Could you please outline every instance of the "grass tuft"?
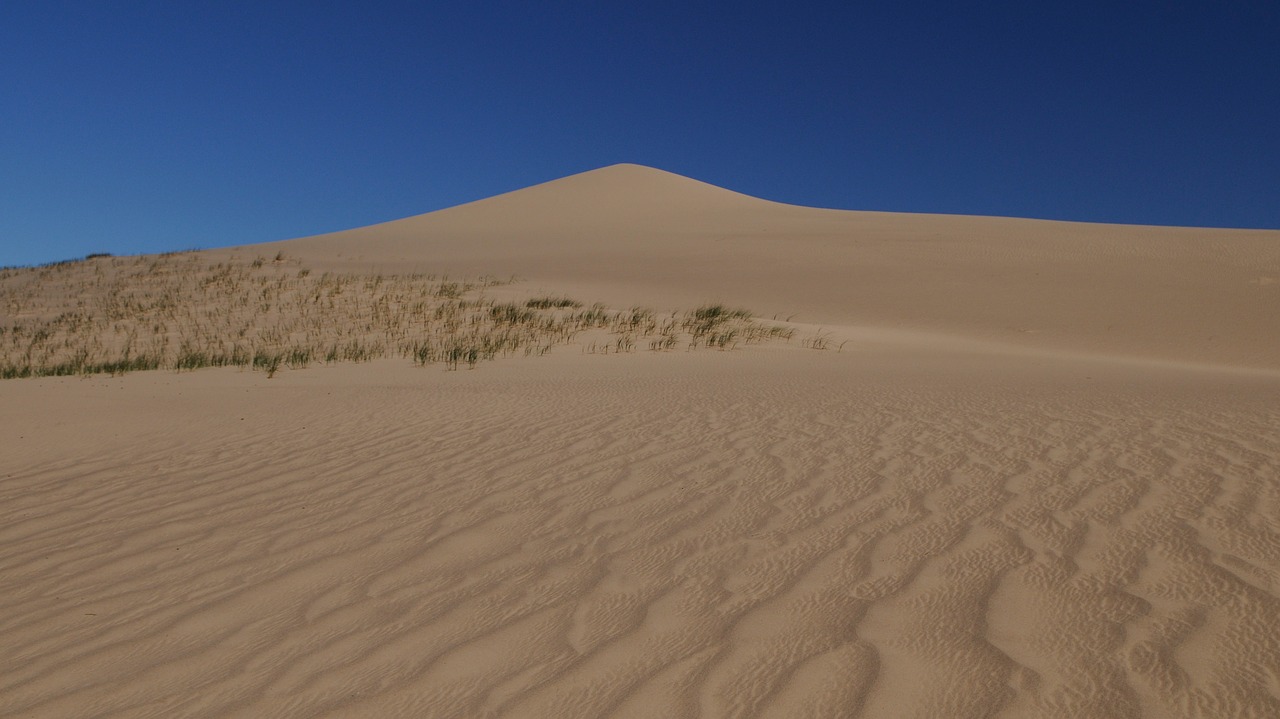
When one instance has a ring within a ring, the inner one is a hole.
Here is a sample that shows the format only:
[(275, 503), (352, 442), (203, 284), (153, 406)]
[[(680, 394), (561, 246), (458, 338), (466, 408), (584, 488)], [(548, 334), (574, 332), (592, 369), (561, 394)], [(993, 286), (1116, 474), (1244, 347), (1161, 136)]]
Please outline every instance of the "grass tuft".
[(579, 308), (583, 304), (575, 300), (564, 297), (552, 297), (548, 296), (544, 297), (533, 298), (526, 301), (525, 306), (529, 308), (540, 309), (554, 309)]

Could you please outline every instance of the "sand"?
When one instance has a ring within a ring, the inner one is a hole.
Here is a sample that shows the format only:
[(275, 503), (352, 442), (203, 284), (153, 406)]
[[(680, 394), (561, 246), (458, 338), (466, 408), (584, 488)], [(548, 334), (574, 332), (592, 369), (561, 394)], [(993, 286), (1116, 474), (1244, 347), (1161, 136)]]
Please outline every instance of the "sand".
[[(579, 343), (452, 372), (395, 358), (267, 373), (230, 368), (0, 381), (0, 716), (829, 717), (1201, 717), (1280, 716), (1280, 233), (1102, 225), (819, 210), (768, 203), (647, 168), (616, 166), (445, 211), (345, 233), (207, 253), (210, 260), (282, 253), (321, 270), (518, 274), (520, 289), (667, 310), (719, 300), (796, 322), (797, 340), (717, 350), (591, 354)], [(800, 342), (820, 331), (834, 343), (818, 351)]]

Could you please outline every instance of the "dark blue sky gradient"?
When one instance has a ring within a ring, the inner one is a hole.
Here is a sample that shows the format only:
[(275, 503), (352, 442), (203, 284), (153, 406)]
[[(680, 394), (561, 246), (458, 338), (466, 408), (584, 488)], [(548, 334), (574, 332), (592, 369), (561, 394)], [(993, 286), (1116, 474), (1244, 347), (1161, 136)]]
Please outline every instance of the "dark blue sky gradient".
[(1280, 228), (1280, 4), (1273, 2), (1189, 3), (993, 2), (971, 10), (953, 2), (785, 3), (587, 2), (366, 3), (304, 2), (135, 3), (77, 2), (4, 3), (0, 14), (0, 265), (41, 262), (103, 251), (120, 254), (259, 242), (343, 229), (425, 212), (617, 162), (648, 164), (770, 200), (837, 208), (1000, 215), (1129, 223)]

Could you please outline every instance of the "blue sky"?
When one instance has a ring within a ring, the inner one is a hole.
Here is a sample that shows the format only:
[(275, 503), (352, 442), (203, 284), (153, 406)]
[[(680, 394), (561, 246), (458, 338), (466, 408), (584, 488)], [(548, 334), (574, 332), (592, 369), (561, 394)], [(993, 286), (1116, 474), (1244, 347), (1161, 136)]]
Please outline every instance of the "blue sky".
[(120, 254), (259, 242), (343, 229), (425, 212), (617, 162), (651, 165), (767, 199), (837, 208), (1020, 216), (1107, 222), (1280, 228), (1280, 6), (1276, 3), (910, 2), (825, 3), (371, 2), (46, 2), (0, 5), (0, 265), (42, 262), (104, 251)]

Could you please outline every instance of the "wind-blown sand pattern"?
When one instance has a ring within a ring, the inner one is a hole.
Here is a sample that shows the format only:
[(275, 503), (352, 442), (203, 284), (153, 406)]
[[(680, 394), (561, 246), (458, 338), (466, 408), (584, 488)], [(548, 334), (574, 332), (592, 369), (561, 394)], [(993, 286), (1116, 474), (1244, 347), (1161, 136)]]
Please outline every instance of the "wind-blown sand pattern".
[[(983, 314), (984, 292), (967, 284), (969, 261), (928, 258), (971, 316), (947, 328), (940, 296), (862, 324), (850, 317), (880, 311), (832, 302), (794, 318), (846, 345), (837, 353), (781, 341), (726, 351), (591, 354), (572, 346), (456, 372), (395, 359), (267, 373), (226, 369), (0, 381), (0, 716), (844, 717), (849, 716), (1270, 717), (1280, 713), (1280, 351), (1274, 343), (1280, 288), (1254, 280), (1280, 268), (1280, 234), (1097, 227), (1070, 231), (1114, 237), (1115, 251), (1064, 270), (1045, 263), (1046, 286), (1066, 291), (1062, 307), (1035, 293), (1005, 313), (1042, 313), (1044, 333), (1001, 333), (1005, 315)], [(548, 242), (548, 254), (587, 252), (576, 267), (528, 259), (528, 291), (670, 308), (722, 301), (784, 316), (806, 302), (871, 290), (793, 286), (799, 300), (783, 301), (791, 277), (827, 278), (822, 262), (799, 251), (772, 286), (732, 288), (732, 272), (767, 277), (750, 252), (682, 278), (666, 261), (706, 249), (671, 250), (658, 235), (647, 249), (608, 243), (596, 251)], [(862, 215), (776, 206), (638, 168), (624, 166), (489, 200), (543, 207), (543, 215), (510, 217), (536, 237), (567, 220), (584, 177), (647, 202), (656, 184), (686, 204), (645, 220), (649, 229), (715, 233), (719, 199), (778, 223), (862, 222)], [(1132, 285), (1172, 305), (1162, 314), (1145, 295), (1115, 314), (1153, 322), (1143, 337), (1110, 338), (1108, 301), (1071, 284), (1097, 266), (1105, 288), (1121, 257), (1163, 257)], [(375, 271), (377, 242), (325, 237), (280, 244), (312, 266)], [(478, 254), (516, 240), (477, 204), (403, 222), (457, 226), (472, 212)], [(904, 224), (1008, 223), (993, 248), (1054, 234), (1059, 224), (975, 218), (901, 218)], [(420, 239), (423, 270), (438, 249), (442, 272), (482, 274), (449, 249), (457, 230), (424, 230)], [(589, 223), (632, 219), (626, 194), (587, 213)], [(601, 276), (649, 275), (650, 285), (590, 281), (592, 262)], [(1194, 249), (1194, 232), (1235, 249), (1220, 256)], [(834, 250), (856, 254), (864, 236), (851, 229)], [(616, 256), (648, 253), (648, 266), (614, 265)], [(519, 262), (493, 250), (495, 276)], [(1178, 252), (1190, 284), (1177, 302)], [(1213, 328), (1216, 343), (1178, 342)], [(896, 278), (907, 283), (919, 273), (905, 263)], [(277, 246), (238, 251), (274, 256)]]

